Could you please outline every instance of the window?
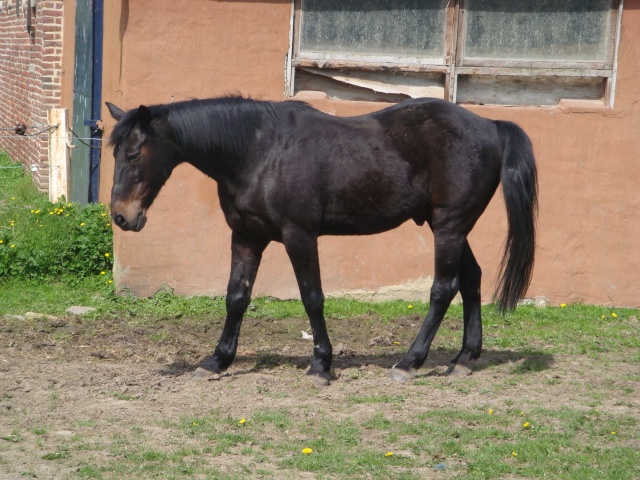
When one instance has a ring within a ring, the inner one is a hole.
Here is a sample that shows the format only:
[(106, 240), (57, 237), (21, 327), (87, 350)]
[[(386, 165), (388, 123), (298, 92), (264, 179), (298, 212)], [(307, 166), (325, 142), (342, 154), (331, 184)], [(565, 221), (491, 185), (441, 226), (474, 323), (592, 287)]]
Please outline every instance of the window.
[(534, 2), (526, 0), (322, 0), (295, 0), (292, 66), (289, 91), (291, 95), (304, 91), (322, 91), (335, 98), (393, 102), (412, 97), (431, 96), (462, 103), (521, 105), (555, 105), (562, 99), (598, 100), (612, 106), (615, 65), (615, 52), (621, 12), (620, 0), (550, 0)]

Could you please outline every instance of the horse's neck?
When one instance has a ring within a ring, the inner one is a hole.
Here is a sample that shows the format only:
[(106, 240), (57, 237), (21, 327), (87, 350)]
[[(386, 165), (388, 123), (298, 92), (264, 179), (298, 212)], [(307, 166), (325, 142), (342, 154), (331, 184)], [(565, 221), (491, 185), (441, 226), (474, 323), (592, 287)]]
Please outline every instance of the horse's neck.
[(230, 169), (235, 170), (238, 164), (246, 160), (250, 146), (262, 121), (261, 117), (255, 111), (244, 108), (239, 105), (217, 109), (212, 105), (205, 115), (200, 112), (173, 125), (177, 140), (185, 156), (184, 160), (211, 177), (216, 178), (224, 172)]

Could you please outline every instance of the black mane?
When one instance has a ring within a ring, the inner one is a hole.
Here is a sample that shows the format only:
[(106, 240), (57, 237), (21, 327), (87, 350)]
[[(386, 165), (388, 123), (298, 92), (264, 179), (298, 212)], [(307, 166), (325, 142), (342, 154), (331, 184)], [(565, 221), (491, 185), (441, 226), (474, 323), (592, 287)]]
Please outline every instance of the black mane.
[(167, 105), (167, 119), (174, 133), (176, 142), (187, 151), (207, 156), (223, 153), (229, 156), (241, 157), (255, 135), (256, 131), (266, 122), (271, 123), (278, 118), (271, 102), (258, 101), (236, 97), (226, 97), (214, 99), (188, 101)]
[[(208, 99), (198, 99), (147, 107), (151, 112), (154, 119), (165, 118), (172, 130), (176, 142), (187, 152), (203, 156), (208, 156), (222, 153), (235, 157), (241, 156), (258, 129), (267, 122), (272, 123), (279, 121), (273, 102), (246, 99), (241, 97), (223, 97)], [(114, 128), (111, 134), (109, 144), (117, 148), (126, 138), (138, 119), (138, 108), (127, 112)]]

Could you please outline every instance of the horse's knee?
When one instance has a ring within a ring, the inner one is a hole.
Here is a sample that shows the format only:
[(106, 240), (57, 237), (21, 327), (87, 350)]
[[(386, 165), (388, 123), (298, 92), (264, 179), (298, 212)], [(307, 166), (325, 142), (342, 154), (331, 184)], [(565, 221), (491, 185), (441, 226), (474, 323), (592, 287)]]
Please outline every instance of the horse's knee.
[(302, 300), (305, 307), (308, 312), (315, 312), (322, 311), (324, 304), (325, 297), (321, 290), (312, 290), (302, 294)]
[(246, 292), (242, 291), (237, 291), (233, 292), (228, 292), (226, 299), (226, 303), (227, 315), (235, 317), (242, 316), (248, 307), (250, 300), (250, 296)]

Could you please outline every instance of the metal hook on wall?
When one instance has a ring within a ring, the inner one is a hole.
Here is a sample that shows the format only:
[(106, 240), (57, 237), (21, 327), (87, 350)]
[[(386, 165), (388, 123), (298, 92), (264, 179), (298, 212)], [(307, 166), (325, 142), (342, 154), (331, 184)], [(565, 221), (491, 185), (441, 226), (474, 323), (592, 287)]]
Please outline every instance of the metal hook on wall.
[(35, 18), (36, 14), (36, 0), (23, 0), (24, 7), (26, 12), (26, 27), (27, 31), (31, 36), (35, 36), (35, 28), (33, 27), (32, 18)]
[[(26, 28), (28, 33), (33, 36), (35, 33), (35, 29), (33, 26), (33, 18), (36, 18), (37, 4), (37, 0), (15, 0), (15, 13), (18, 18), (20, 14), (20, 6), (22, 2), (25, 13), (26, 21)], [(8, 15), (10, 11), (11, 0), (0, 0), (0, 15), (6, 11)]]

